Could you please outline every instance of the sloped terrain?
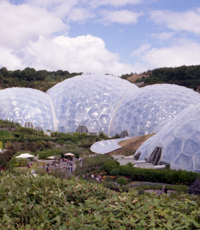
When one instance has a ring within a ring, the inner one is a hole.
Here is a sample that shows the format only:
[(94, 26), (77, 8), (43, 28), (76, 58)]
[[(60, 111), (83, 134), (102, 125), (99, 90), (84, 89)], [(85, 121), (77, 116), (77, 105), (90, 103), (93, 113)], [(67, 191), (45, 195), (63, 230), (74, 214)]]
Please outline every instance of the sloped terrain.
[(141, 136), (128, 139), (124, 141), (119, 142), (118, 145), (122, 146), (122, 148), (116, 150), (109, 153), (109, 155), (113, 156), (114, 155), (122, 155), (126, 156), (133, 155), (142, 143), (144, 142), (153, 135), (155, 134), (147, 134), (149, 135), (145, 135)]

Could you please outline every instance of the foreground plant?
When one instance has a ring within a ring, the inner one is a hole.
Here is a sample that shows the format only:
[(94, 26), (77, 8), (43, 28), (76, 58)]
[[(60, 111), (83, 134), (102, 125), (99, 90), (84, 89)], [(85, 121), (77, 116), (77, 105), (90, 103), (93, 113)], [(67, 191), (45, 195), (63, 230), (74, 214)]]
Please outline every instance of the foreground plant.
[(0, 229), (42, 229), (121, 229), (187, 229), (200, 229), (200, 211), (199, 207), (200, 201), (199, 197), (186, 194), (179, 195), (178, 197), (172, 198), (165, 196), (158, 197), (154, 194), (138, 195), (136, 191), (125, 193), (118, 193), (105, 188), (97, 184), (92, 184), (84, 181), (64, 180), (48, 175), (34, 177), (30, 175), (24, 175), (17, 177), (11, 174), (5, 174), (0, 177), (1, 184), (0, 191)]

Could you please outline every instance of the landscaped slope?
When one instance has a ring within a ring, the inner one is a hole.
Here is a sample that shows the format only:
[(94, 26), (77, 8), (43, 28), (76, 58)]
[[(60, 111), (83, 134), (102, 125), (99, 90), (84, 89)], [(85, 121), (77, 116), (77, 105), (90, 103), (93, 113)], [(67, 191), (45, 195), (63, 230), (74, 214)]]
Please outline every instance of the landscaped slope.
[(153, 194), (143, 195), (139, 196), (134, 190), (129, 193), (118, 193), (107, 189), (97, 184), (81, 181), (63, 180), (47, 175), (34, 177), (30, 175), (25, 175), (17, 177), (12, 175), (7, 174), (0, 177), (1, 186), (0, 191), (0, 229), (15, 229), (71, 229), (132, 229), (138, 230), (153, 229), (200, 229), (200, 212), (199, 210), (200, 198), (196, 196), (183, 195), (173, 198), (168, 197), (163, 194), (160, 198)]

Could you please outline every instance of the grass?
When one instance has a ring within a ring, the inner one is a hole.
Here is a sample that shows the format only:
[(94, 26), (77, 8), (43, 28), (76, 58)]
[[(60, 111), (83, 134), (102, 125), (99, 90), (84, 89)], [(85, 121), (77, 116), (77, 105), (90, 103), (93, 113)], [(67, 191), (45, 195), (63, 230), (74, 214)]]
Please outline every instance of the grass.
[(7, 130), (0, 130), (0, 137), (1, 141), (3, 139), (12, 139), (13, 137), (9, 131)]

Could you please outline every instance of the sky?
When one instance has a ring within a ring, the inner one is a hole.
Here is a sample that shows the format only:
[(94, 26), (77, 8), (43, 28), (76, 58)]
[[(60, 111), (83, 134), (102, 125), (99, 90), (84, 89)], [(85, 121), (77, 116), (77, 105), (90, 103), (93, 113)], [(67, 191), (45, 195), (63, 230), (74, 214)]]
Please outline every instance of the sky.
[(34, 68), (39, 71), (44, 69), (49, 71), (66, 70), (70, 72), (96, 73), (111, 74), (119, 76), (123, 74), (140, 73), (162, 67), (176, 67), (184, 65), (200, 65), (200, 0), (9, 0), (0, 0), (0, 68), (5, 67), (9, 70), (24, 69), (28, 67)]

